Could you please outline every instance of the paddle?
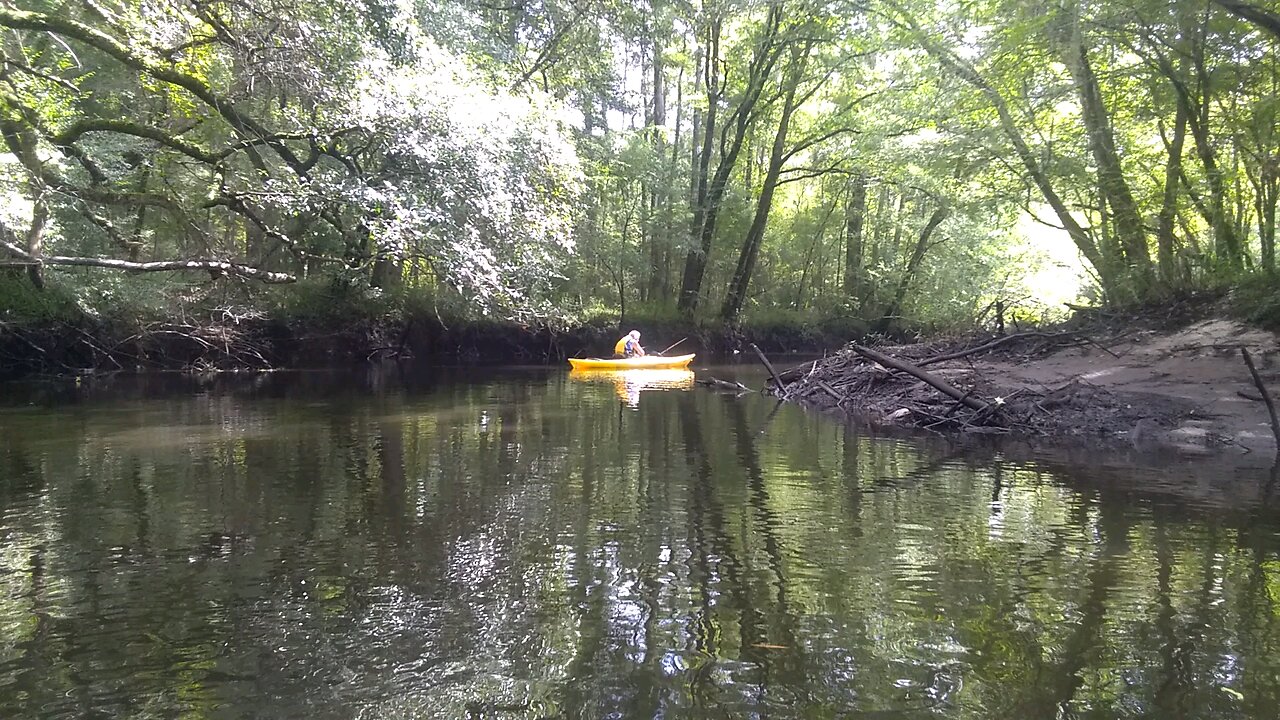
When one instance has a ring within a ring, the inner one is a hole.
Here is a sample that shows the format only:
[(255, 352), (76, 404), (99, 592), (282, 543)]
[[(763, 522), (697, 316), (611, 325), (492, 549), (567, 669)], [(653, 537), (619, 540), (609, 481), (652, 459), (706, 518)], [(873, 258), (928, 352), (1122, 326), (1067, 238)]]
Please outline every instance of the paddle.
[(662, 351), (656, 354), (658, 356), (662, 356), (666, 353), (683, 342), (689, 338), (685, 337), (670, 346)]

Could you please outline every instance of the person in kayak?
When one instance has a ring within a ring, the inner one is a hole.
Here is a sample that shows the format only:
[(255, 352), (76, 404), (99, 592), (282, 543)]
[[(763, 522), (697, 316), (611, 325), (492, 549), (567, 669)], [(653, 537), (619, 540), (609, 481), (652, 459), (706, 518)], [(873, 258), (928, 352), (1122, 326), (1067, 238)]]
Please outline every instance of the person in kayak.
[(640, 344), (640, 333), (636, 330), (631, 330), (628, 334), (622, 337), (615, 345), (614, 354), (617, 356), (627, 358), (645, 356), (646, 352)]

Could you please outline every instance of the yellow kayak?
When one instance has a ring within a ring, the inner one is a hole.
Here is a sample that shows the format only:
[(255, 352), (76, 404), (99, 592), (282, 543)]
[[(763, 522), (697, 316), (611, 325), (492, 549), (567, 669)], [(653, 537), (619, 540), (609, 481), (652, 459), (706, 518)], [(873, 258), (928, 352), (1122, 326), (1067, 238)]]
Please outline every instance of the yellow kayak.
[(694, 359), (695, 353), (685, 355), (665, 357), (659, 356), (646, 356), (626, 358), (611, 358), (607, 359), (595, 358), (582, 359), (578, 358), (570, 358), (569, 362), (574, 369), (604, 369), (617, 370), (640, 369), (675, 368), (684, 368)]

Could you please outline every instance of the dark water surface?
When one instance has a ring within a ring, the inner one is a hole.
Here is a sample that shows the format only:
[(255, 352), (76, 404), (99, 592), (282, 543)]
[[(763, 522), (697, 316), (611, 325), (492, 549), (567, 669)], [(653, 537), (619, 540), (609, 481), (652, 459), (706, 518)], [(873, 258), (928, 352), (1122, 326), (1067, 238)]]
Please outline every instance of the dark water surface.
[(1164, 470), (1070, 471), (1031, 456), (956, 450), (939, 441), (876, 437), (756, 395), (735, 398), (692, 389), (678, 373), (649, 385), (633, 378), (577, 377), (559, 369), (436, 372), (433, 376), (282, 374), (199, 385), (188, 379), (115, 380), (120, 390), (66, 387), (52, 394), (9, 386), (0, 413), (0, 718), (1114, 718), (1275, 718), (1280, 704), (1280, 523), (1265, 501), (1237, 501), (1230, 489), (1262, 477), (1225, 471), (1208, 481), (1229, 491), (1188, 496), (1141, 490), (1182, 482), (1175, 461)]

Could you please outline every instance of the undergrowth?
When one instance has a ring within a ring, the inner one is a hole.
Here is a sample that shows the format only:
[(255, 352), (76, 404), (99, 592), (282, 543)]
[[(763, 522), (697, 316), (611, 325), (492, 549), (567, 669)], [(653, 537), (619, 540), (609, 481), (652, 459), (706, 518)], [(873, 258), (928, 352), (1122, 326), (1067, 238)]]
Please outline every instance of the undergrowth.
[(62, 286), (54, 284), (41, 290), (34, 286), (25, 272), (0, 272), (0, 323), (24, 325), (73, 320), (81, 314), (76, 304), (75, 297)]
[(1258, 273), (1240, 282), (1229, 296), (1229, 302), (1232, 312), (1243, 321), (1280, 333), (1280, 278), (1266, 273)]

